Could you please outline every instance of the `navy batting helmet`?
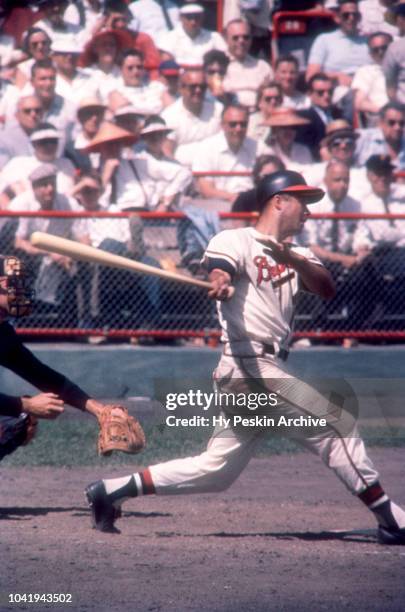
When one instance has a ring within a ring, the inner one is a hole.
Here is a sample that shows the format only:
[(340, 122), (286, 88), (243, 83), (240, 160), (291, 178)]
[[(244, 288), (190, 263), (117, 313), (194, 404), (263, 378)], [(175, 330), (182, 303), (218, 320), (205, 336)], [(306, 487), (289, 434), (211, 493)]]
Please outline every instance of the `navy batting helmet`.
[(289, 170), (282, 170), (263, 176), (257, 185), (257, 199), (258, 209), (261, 211), (269, 200), (276, 194), (286, 193), (303, 200), (307, 204), (312, 204), (321, 200), (325, 193), (322, 189), (308, 185), (302, 175), (297, 172)]

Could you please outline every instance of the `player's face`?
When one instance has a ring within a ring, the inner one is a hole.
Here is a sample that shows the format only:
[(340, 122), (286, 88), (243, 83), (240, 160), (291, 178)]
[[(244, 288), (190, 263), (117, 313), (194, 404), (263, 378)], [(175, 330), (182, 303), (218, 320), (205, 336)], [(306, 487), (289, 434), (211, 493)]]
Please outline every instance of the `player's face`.
[(242, 23), (233, 23), (227, 28), (226, 40), (230, 54), (237, 59), (243, 61), (248, 53), (251, 45), (251, 32), (248, 24)]
[(285, 94), (290, 95), (295, 91), (298, 79), (299, 73), (295, 63), (289, 62), (281, 62), (278, 67), (275, 73), (275, 81), (280, 84), (282, 89)]
[(299, 233), (302, 229), (310, 213), (305, 202), (305, 198), (299, 198), (294, 196), (283, 194), (281, 197), (282, 205), (280, 223), (280, 234), (284, 239), (289, 236)]
[(228, 145), (232, 151), (239, 150), (245, 140), (248, 126), (248, 113), (243, 110), (230, 107), (225, 113), (222, 122), (222, 126)]

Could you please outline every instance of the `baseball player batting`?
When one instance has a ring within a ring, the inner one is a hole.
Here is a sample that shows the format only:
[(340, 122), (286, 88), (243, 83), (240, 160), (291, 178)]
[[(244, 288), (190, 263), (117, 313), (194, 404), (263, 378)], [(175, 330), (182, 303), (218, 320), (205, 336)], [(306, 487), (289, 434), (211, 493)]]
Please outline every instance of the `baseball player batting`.
[[(258, 220), (256, 227), (226, 230), (215, 236), (208, 245), (205, 256), (213, 289), (209, 293), (217, 302), (222, 331), (223, 353), (214, 374), (216, 390), (226, 393), (261, 389), (264, 393), (278, 392), (278, 403), (270, 411), (298, 420), (326, 415), (326, 425), (317, 429), (315, 434), (297, 438), (303, 446), (319, 456), (326, 465), (331, 468), (351, 493), (359, 498), (375, 515), (378, 526), (378, 541), (383, 544), (405, 544), (405, 512), (388, 497), (379, 482), (379, 476), (367, 454), (364, 444), (357, 431), (353, 419), (348, 427), (327, 416), (333, 412), (320, 392), (290, 374), (286, 364), (295, 296), (301, 288), (328, 300), (334, 296), (335, 289), (331, 275), (310, 250), (298, 247), (291, 242), (291, 237), (300, 232), (309, 214), (307, 206), (320, 200), (324, 194), (322, 190), (308, 185), (299, 173), (291, 171), (279, 171), (263, 177), (257, 188)], [(222, 424), (215, 429), (205, 452), (198, 456), (178, 459), (151, 466), (140, 472), (119, 478), (100, 480), (86, 487), (86, 494), (92, 512), (93, 526), (100, 531), (117, 532), (115, 521), (120, 515), (120, 507), (127, 498), (148, 494), (167, 495), (218, 492), (230, 486), (248, 463), (258, 442), (266, 434), (266, 426), (244, 427), (235, 425), (235, 419), (223, 419)], [(223, 414), (229, 416), (230, 408), (222, 407)], [(231, 287), (235, 292), (229, 300)]]

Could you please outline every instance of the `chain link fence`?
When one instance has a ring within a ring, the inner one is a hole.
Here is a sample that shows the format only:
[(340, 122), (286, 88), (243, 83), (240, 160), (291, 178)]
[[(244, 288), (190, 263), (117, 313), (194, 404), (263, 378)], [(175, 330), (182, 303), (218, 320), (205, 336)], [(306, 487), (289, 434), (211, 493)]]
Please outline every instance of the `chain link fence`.
[[(29, 255), (15, 248), (15, 237), (20, 218), (35, 217), (38, 230), (46, 231), (50, 216), (59, 218), (58, 233), (68, 238), (81, 239), (77, 234), (77, 224), (87, 217), (93, 226), (89, 234), (97, 239), (93, 245), (147, 264), (202, 279), (207, 278), (199, 262), (207, 235), (216, 228), (196, 225), (182, 213), (147, 213), (137, 214), (85, 213), (21, 214), (3, 212), (0, 218), (0, 249), (3, 254), (16, 254), (31, 264), (35, 280), (36, 306), (31, 316), (15, 322), (21, 332), (37, 335), (104, 335), (112, 337), (126, 336), (179, 337), (218, 337), (219, 328), (215, 305), (200, 288), (90, 263), (55, 260), (48, 254)], [(379, 244), (360, 263), (347, 267), (337, 263), (325, 263), (333, 274), (337, 287), (336, 297), (328, 303), (310, 294), (301, 293), (297, 302), (295, 328), (297, 336), (325, 338), (332, 337), (404, 337), (405, 311), (405, 249), (391, 244)], [(254, 216), (221, 214), (217, 230), (254, 222)], [(394, 216), (380, 216), (366, 220), (368, 224), (387, 222)]]

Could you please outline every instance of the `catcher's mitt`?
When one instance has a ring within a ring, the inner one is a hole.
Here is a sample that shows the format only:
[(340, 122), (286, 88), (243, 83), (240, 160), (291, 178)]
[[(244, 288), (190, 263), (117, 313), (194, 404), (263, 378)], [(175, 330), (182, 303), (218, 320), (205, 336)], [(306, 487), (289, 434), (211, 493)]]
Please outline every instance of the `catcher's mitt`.
[(118, 405), (106, 405), (99, 418), (100, 431), (98, 441), (98, 451), (100, 455), (108, 456), (115, 450), (135, 454), (140, 452), (144, 449), (146, 442), (144, 431), (138, 421), (133, 417), (129, 415), (127, 410), (124, 406)]
[(28, 444), (35, 435), (37, 423), (37, 419), (32, 415), (22, 413), (19, 417), (1, 416), (0, 419), (0, 460), (5, 456), (13, 452), (20, 446)]

